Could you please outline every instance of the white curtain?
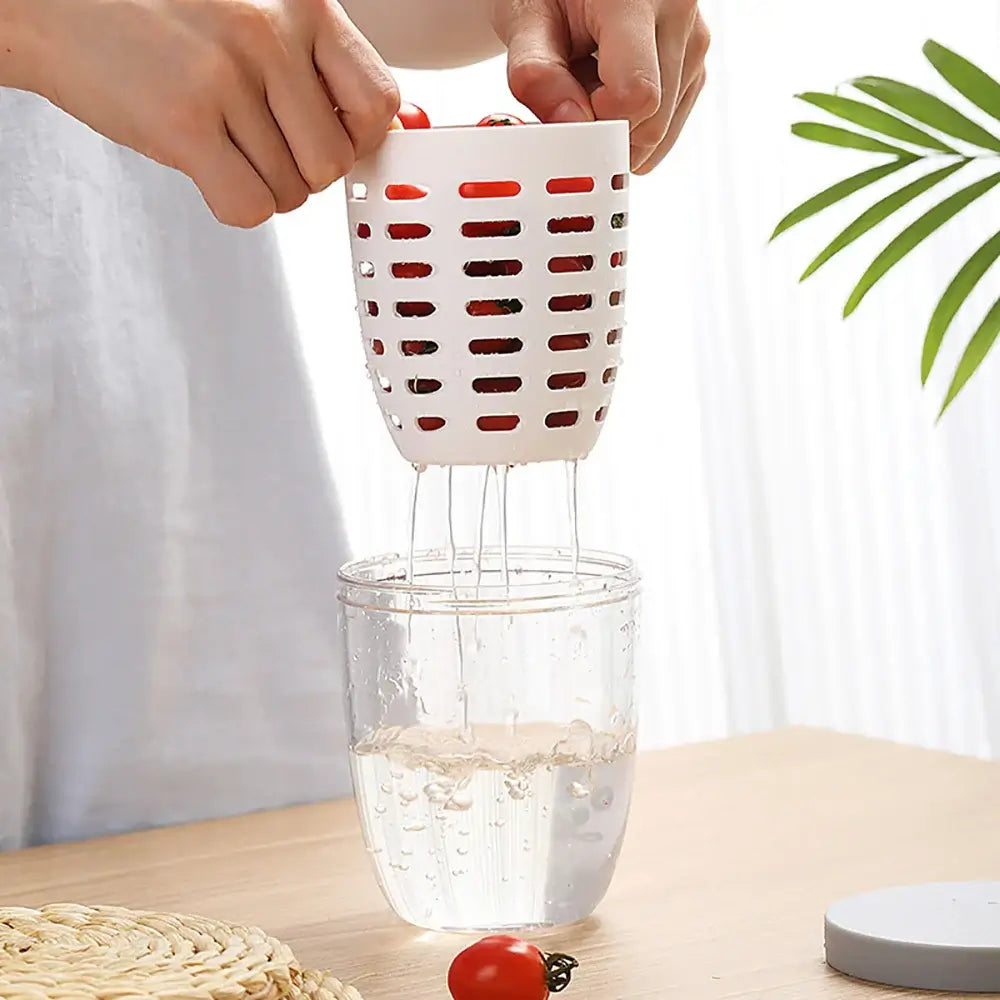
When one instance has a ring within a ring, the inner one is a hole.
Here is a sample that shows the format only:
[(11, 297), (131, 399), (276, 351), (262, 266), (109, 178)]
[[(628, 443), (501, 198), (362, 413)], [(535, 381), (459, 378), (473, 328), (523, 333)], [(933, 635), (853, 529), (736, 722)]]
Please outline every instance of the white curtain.
[[(646, 575), (641, 674), (645, 744), (663, 745), (795, 723), (825, 726), (969, 753), (1000, 755), (1000, 353), (990, 358), (940, 425), (935, 414), (964, 343), (1000, 289), (1000, 274), (994, 271), (958, 318), (927, 390), (919, 386), (919, 360), (924, 328), (938, 294), (970, 252), (1000, 223), (1000, 189), (947, 226), (877, 288), (849, 322), (839, 320), (842, 303), (861, 270), (902, 222), (870, 236), (800, 287), (796, 275), (834, 232), (895, 183), (872, 189), (768, 246), (766, 238), (784, 212), (825, 185), (873, 163), (866, 154), (811, 145), (789, 136), (789, 123), (818, 116), (791, 96), (800, 90), (825, 90), (862, 72), (890, 76), (945, 92), (919, 48), (931, 37), (1000, 74), (1000, 6), (993, 0), (840, 0), (834, 5), (785, 0), (702, 0), (714, 34), (708, 87), (679, 147), (655, 176), (634, 182), (625, 362), (601, 445), (581, 469), (581, 532), (584, 545), (634, 554)], [(367, 382), (357, 329), (341, 191), (335, 189), (280, 223), (287, 267), (356, 554), (405, 547), (412, 472), (393, 449)], [(505, 90), (502, 62), (454, 73), (401, 73), (401, 89), (442, 124), (473, 122), (489, 111), (517, 110)], [(561, 467), (517, 469), (511, 479), (511, 542), (565, 542), (569, 536)], [(446, 532), (442, 475), (432, 479), (423, 499), (418, 542), (440, 544)], [(459, 537), (471, 542), (480, 478), (474, 472), (458, 472)]]

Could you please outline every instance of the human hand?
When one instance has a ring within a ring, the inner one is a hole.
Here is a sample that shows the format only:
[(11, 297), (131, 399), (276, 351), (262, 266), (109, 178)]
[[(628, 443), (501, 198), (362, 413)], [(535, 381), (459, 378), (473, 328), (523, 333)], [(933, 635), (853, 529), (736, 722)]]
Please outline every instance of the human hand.
[(631, 126), (631, 158), (633, 170), (641, 174), (651, 171), (674, 145), (706, 80), (705, 59), (711, 37), (695, 0), (494, 0), (494, 28), (508, 49), (508, 77), (512, 94), (544, 122), (627, 119)]
[(399, 95), (391, 73), (335, 0), (46, 0), (25, 0), (40, 55), (28, 86), (107, 137), (189, 175), (220, 222), (250, 228), (276, 213), (289, 211), (348, 172), (355, 161), (380, 143), (398, 107)]

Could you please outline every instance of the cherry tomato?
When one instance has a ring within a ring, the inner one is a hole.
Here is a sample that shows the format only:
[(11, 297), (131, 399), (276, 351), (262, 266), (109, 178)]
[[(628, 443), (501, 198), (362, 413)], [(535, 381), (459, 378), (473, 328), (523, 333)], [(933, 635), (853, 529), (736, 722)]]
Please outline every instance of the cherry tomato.
[(385, 195), (388, 200), (418, 200), (426, 197), (428, 193), (427, 189), (418, 185), (406, 184), (388, 184), (385, 189)]
[(419, 239), (427, 237), (431, 231), (429, 227), (421, 223), (390, 223), (388, 226), (388, 234), (391, 239), (396, 240)]
[(516, 236), (522, 231), (520, 222), (513, 220), (498, 220), (494, 221), (464, 222), (461, 230), (463, 236), (472, 238), (489, 237), (499, 237)]
[[(572, 971), (577, 965), (576, 960), (564, 955), (545, 955), (536, 947), (511, 936), (497, 935), (485, 938), (461, 952), (453, 961), (448, 976), (448, 988), (454, 1000), (547, 1000), (551, 992), (559, 992), (568, 985)], [(481, 426), (484, 418), (479, 419), (481, 429), (494, 429)], [(498, 420), (511, 418), (492, 418)]]
[(477, 123), (477, 127), (486, 127), (507, 126), (524, 125), (523, 121), (515, 116), (509, 114), (495, 113), (486, 116)]
[(483, 198), (503, 198), (517, 196), (521, 191), (521, 185), (516, 181), (483, 181), (479, 182), (465, 182), (460, 185), (459, 192), (461, 197), (470, 199)]
[(524, 305), (517, 299), (498, 299), (496, 300), (480, 300), (472, 301), (467, 304), (467, 315), (478, 317), (485, 316), (498, 316), (518, 313), (522, 311)]
[(431, 125), (428, 115), (419, 107), (414, 104), (407, 102), (402, 102), (396, 116), (401, 123), (402, 128), (407, 130), (416, 129), (429, 129)]

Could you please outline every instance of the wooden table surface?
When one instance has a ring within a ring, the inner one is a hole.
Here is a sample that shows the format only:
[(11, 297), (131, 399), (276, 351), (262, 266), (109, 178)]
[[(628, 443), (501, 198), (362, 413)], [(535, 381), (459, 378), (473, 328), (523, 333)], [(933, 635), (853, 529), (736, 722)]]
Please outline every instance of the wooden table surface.
[[(597, 914), (584, 924), (537, 938), (542, 947), (574, 953), (583, 965), (564, 997), (591, 1000), (738, 998), (801, 1000), (942, 996), (908, 991), (887, 991), (838, 977), (822, 961), (822, 918), (826, 905), (845, 894), (910, 881), (997, 877), (1000, 866), (1000, 765), (819, 731), (790, 730), (641, 755), (629, 834), (613, 887)], [(201, 913), (259, 925), (290, 944), (305, 964), (329, 969), (358, 986), (367, 1000), (447, 1000), (445, 969), (466, 939), (414, 931), (387, 912), (369, 870), (351, 802), (338, 802), (119, 837), (78, 845), (62, 845), (0, 855), (0, 904), (32, 906), (59, 900)]]

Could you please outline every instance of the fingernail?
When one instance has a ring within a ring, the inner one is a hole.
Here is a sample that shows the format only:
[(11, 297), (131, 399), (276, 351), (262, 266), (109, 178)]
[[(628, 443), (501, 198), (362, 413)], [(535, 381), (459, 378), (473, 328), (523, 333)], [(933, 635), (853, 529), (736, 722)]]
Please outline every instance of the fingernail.
[(576, 102), (568, 99), (557, 108), (552, 117), (552, 121), (556, 123), (580, 123), (592, 120), (592, 115)]

